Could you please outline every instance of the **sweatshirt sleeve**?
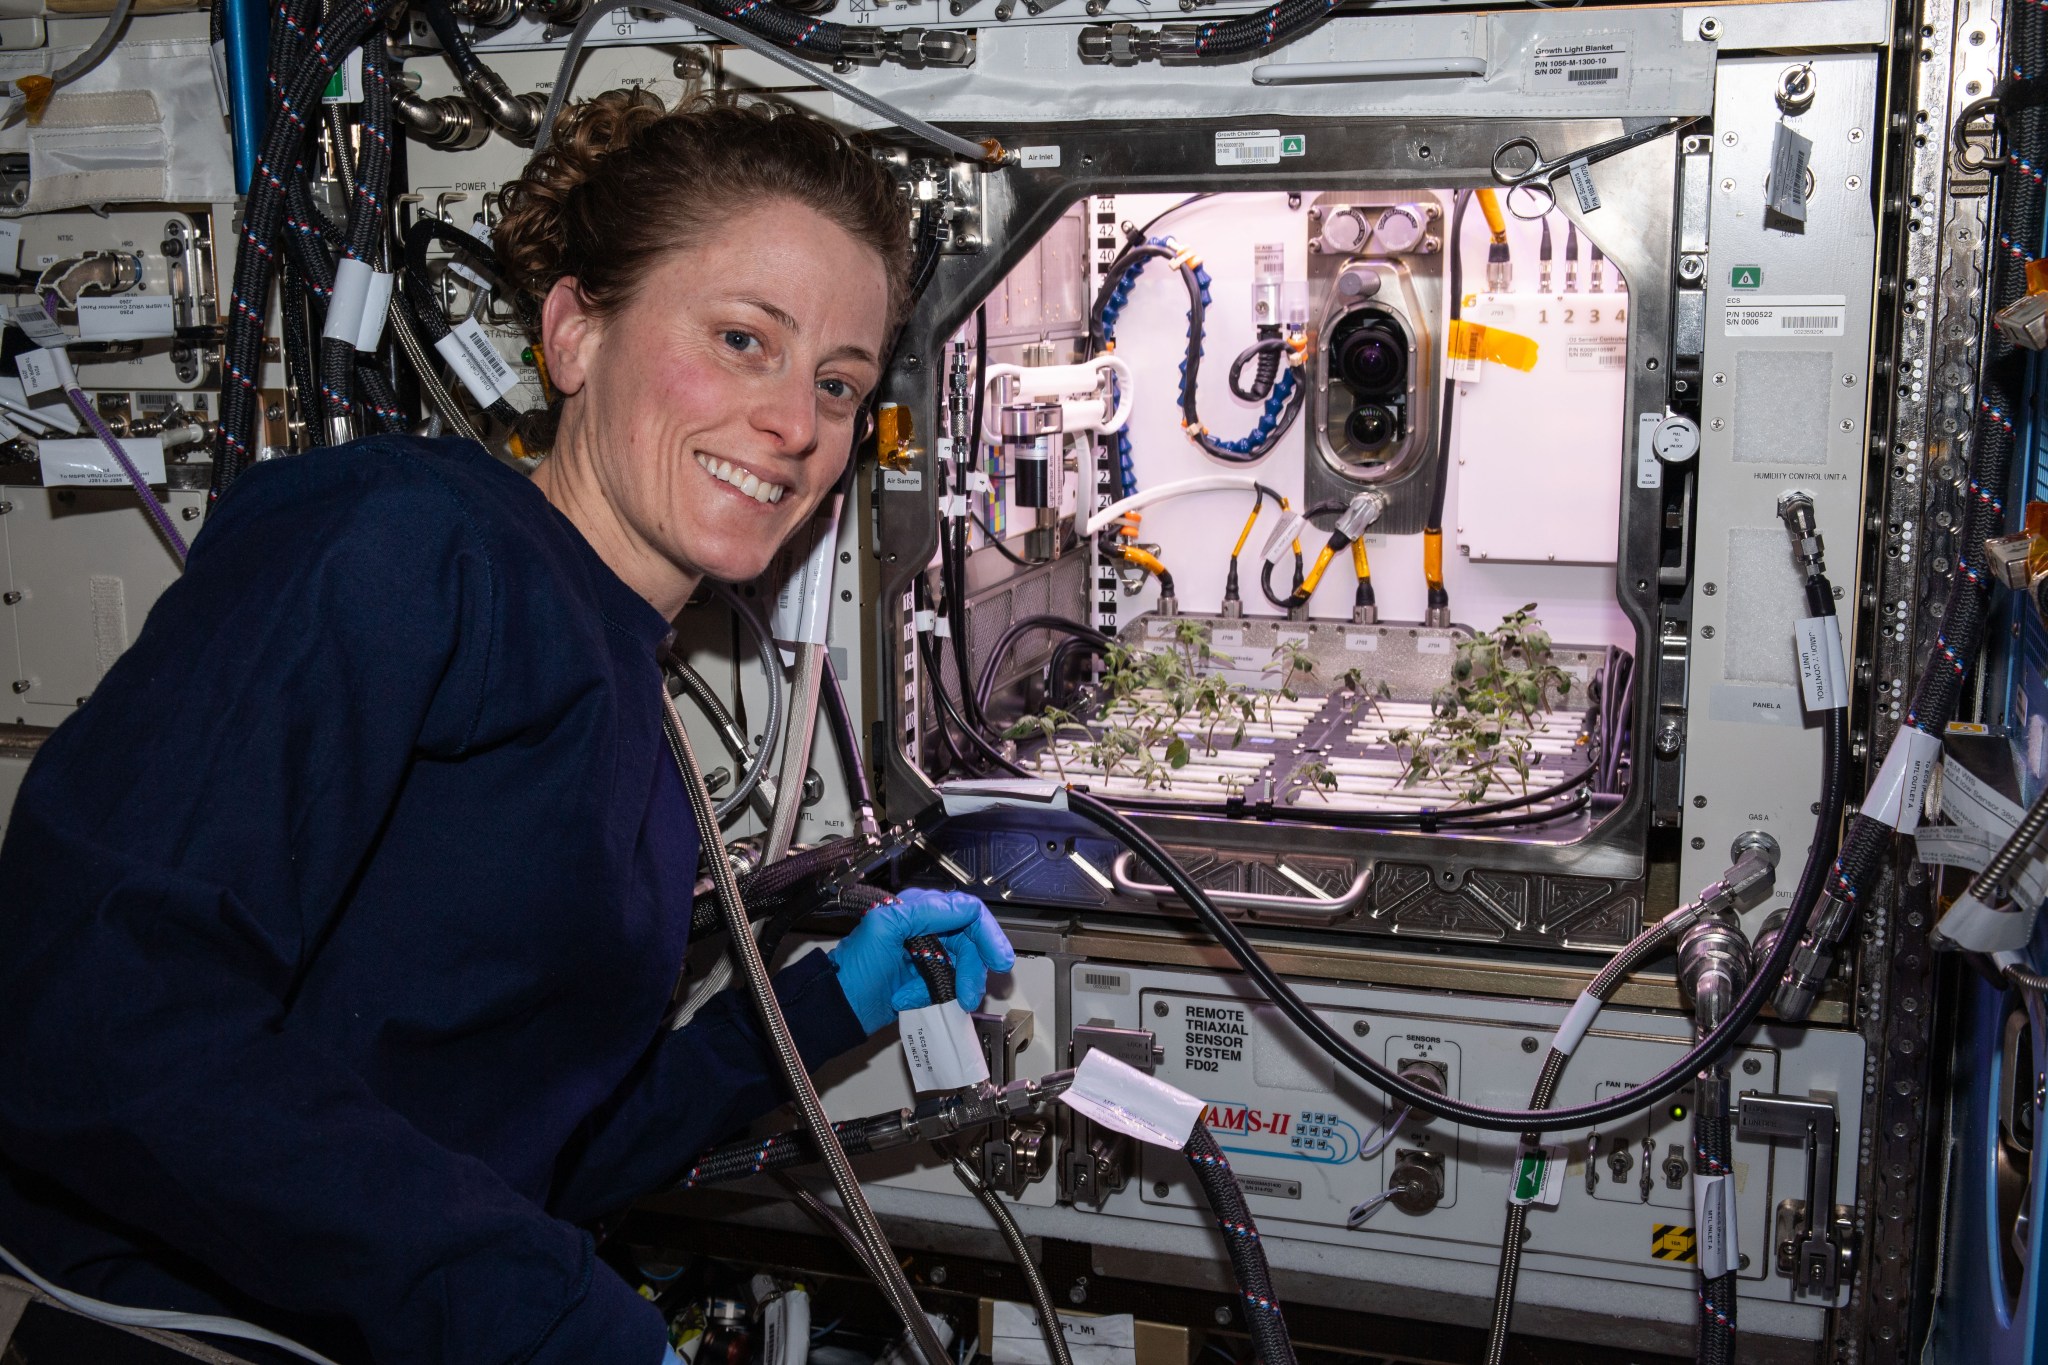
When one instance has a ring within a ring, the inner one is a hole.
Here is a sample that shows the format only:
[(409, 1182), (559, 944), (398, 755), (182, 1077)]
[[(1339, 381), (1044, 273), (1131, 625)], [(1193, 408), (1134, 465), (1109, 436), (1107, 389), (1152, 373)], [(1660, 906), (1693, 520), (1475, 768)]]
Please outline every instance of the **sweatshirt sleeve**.
[[(684, 1028), (666, 1032), (612, 1100), (586, 1126), (580, 1142), (565, 1154), (552, 1206), (559, 1215), (576, 1223), (592, 1220), (676, 1178), (704, 1148), (765, 1114), (787, 1097), (774, 1057), (747, 990), (738, 985), (715, 996)], [(773, 984), (807, 1070), (814, 1070), (867, 1038), (838, 983), (836, 967), (823, 951), (814, 951), (777, 973)]]
[[(341, 1059), (291, 1028), (293, 990), (336, 919), (414, 758), (459, 757), (469, 743), (490, 678), (493, 566), (460, 501), (422, 463), (398, 478), (356, 480), (293, 468), (305, 457), (255, 469), (208, 521), (185, 571), (87, 704), (46, 743), (20, 791), (0, 866), (0, 1151), (281, 1310), (351, 1321), (380, 1362), (654, 1362), (665, 1338), (660, 1316), (595, 1258), (590, 1239), (511, 1190), (483, 1163), (435, 1143), (388, 1106)], [(372, 447), (360, 460), (406, 458)]]

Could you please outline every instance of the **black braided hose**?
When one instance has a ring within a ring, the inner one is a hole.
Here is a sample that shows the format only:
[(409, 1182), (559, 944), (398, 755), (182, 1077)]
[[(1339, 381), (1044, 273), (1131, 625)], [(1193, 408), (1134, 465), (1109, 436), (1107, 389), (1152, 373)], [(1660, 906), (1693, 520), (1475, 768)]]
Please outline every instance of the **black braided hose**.
[(286, 174), (294, 169), (308, 129), (297, 110), (317, 108), (318, 97), (345, 58), (373, 28), (380, 28), (401, 0), (366, 0), (331, 14), (303, 58), (277, 76), (278, 112), (267, 129), (247, 197), (224, 348), (220, 428), (210, 495), (217, 500), (256, 456), (257, 430), (263, 404), (260, 389), (263, 320), (276, 258), (275, 240), (284, 214)]
[[(2015, 446), (2013, 406), (2025, 387), (2026, 356), (1992, 328), (1988, 338), (1973, 439), (1966, 514), (1954, 572), (1930, 653), (1905, 718), (1906, 726), (1939, 738), (1956, 713), (1992, 607), (1984, 543), (2005, 531), (2004, 496)], [(1776, 974), (1779, 1013), (1804, 1018), (1855, 925), (1860, 901), (1872, 891), (1894, 842), (1895, 830), (1888, 823), (1857, 813), (1826, 883), (1828, 902), (1798, 946), (1807, 967)], [(2048, 154), (2042, 106), (2024, 106), (2009, 117), (2009, 160), (1998, 181), (1997, 234), (1984, 308), (1992, 314), (2026, 295), (2026, 263), (2041, 237), (2044, 191), (2036, 169)], [(2035, 3), (2021, 0), (2008, 6), (2008, 49), (2022, 79), (2041, 76), (2048, 17)]]
[(1197, 1119), (1183, 1149), (1225, 1242), (1242, 1300), (1244, 1315), (1260, 1365), (1294, 1365), (1295, 1354), (1257, 1229), (1227, 1158), (1204, 1123)]
[[(1694, 1178), (1733, 1175), (1732, 1136), (1729, 1118), (1729, 1078), (1726, 1066), (1720, 1063), (1700, 1074), (1694, 1113)], [(1730, 1263), (1721, 1275), (1701, 1279), (1699, 1288), (1698, 1353), (1699, 1365), (1735, 1365), (1737, 1344), (1737, 1270), (1733, 1245), (1728, 1246)]]

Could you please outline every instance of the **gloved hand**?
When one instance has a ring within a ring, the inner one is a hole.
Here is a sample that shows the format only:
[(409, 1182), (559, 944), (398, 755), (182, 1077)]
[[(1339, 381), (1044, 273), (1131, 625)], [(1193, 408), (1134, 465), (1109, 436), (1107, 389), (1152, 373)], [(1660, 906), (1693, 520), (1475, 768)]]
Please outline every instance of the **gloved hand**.
[(938, 936), (954, 966), (956, 997), (964, 1009), (972, 1010), (982, 1002), (988, 971), (1009, 972), (1016, 956), (1005, 935), (979, 899), (971, 895), (914, 888), (868, 911), (856, 929), (828, 953), (837, 967), (840, 984), (861, 1025), (871, 1036), (892, 1023), (898, 1013), (933, 1003), (905, 948), (906, 940), (926, 933)]

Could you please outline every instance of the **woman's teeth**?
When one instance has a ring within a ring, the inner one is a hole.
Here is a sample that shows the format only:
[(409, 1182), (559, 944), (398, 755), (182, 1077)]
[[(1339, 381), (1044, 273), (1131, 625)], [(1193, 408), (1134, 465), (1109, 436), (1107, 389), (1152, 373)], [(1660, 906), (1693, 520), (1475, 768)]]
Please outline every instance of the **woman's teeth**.
[(725, 460), (712, 458), (699, 453), (696, 457), (698, 464), (714, 477), (733, 486), (743, 493), (764, 504), (777, 503), (787, 490), (784, 486), (762, 480), (752, 473)]

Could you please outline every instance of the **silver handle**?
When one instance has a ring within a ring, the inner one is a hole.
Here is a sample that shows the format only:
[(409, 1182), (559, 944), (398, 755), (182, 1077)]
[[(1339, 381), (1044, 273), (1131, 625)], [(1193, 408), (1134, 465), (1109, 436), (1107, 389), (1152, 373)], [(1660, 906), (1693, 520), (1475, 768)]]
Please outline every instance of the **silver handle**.
[[(1263, 893), (1212, 890), (1205, 894), (1221, 908), (1329, 920), (1349, 915), (1362, 908), (1369, 889), (1375, 864), (1368, 862), (1360, 867), (1349, 886), (1339, 894), (1294, 896)], [(1158, 899), (1181, 899), (1172, 887), (1161, 883), (1139, 882), (1132, 876), (1137, 856), (1127, 850), (1118, 854), (1111, 866), (1111, 878), (1119, 893)]]

